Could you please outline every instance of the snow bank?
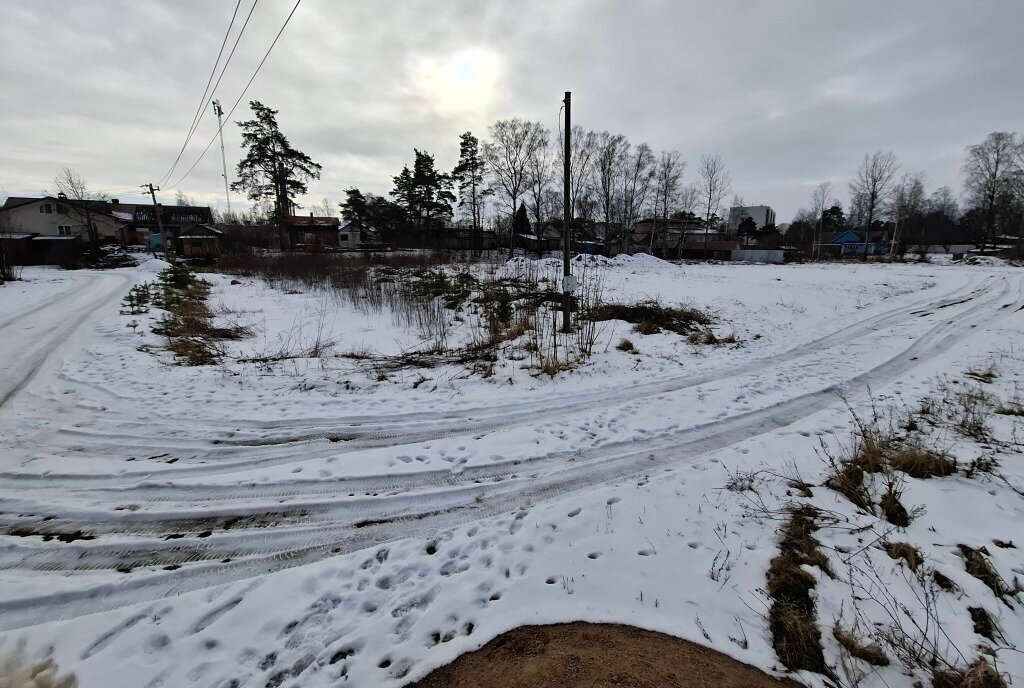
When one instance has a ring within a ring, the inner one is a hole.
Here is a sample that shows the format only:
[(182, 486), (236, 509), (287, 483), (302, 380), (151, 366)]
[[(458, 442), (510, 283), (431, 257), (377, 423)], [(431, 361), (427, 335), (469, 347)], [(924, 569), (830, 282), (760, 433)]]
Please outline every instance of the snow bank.
[(156, 274), (169, 267), (170, 263), (161, 259), (151, 258), (138, 263), (137, 270), (148, 273)]
[(633, 255), (621, 254), (615, 257), (613, 261), (616, 265), (638, 268), (642, 268), (659, 269), (675, 265), (647, 253), (638, 253)]

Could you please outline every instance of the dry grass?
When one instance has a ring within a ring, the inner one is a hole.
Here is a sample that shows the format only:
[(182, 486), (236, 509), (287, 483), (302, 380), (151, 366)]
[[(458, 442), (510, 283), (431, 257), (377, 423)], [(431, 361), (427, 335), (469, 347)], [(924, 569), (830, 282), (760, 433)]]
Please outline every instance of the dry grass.
[(849, 655), (862, 660), (874, 666), (888, 666), (890, 662), (889, 658), (879, 644), (860, 639), (853, 632), (844, 630), (837, 621), (833, 628), (833, 636), (839, 644)]
[(168, 339), (167, 347), (175, 356), (178, 361), (190, 366), (212, 365), (218, 363), (225, 353), (218, 342), (241, 339), (251, 334), (247, 328), (238, 325), (223, 327), (214, 324), (214, 315), (207, 303), (211, 287), (208, 283), (197, 278), (184, 266), (172, 266), (160, 274), (160, 288), (163, 292), (153, 301), (168, 312), (153, 329), (154, 333), (164, 336)]
[(636, 332), (643, 335), (655, 334), (667, 330), (683, 336), (708, 332), (707, 328), (714, 324), (715, 318), (707, 312), (693, 308), (679, 308), (663, 306), (652, 300), (639, 302), (632, 304), (602, 304), (590, 311), (589, 317), (595, 321), (620, 320), (633, 324)]
[(1007, 688), (1007, 684), (999, 674), (984, 658), (980, 658), (965, 671), (959, 670), (937, 671), (932, 678), (932, 688)]
[(923, 558), (919, 549), (908, 543), (902, 542), (885, 542), (883, 547), (887, 554), (894, 560), (903, 560), (911, 571), (916, 572), (923, 563)]
[(966, 572), (986, 585), (998, 598), (1013, 594), (1013, 590), (1009, 587), (989, 561), (984, 547), (976, 549), (961, 543), (958, 548), (964, 561)]
[(784, 666), (791, 670), (807, 670), (831, 676), (823, 654), (820, 631), (817, 624), (815, 603), (810, 593), (816, 584), (815, 578), (802, 566), (815, 566), (830, 575), (827, 557), (820, 551), (818, 542), (812, 535), (818, 529), (817, 520), (819, 514), (813, 507), (799, 506), (790, 509), (790, 517), (783, 528), (779, 554), (770, 562), (767, 578), (767, 589), (772, 600), (769, 612), (769, 624), (775, 650)]
[(57, 666), (49, 659), (32, 663), (24, 655), (23, 650), (19, 647), (0, 656), (0, 688), (75, 688), (78, 679), (71, 673), (59, 677)]

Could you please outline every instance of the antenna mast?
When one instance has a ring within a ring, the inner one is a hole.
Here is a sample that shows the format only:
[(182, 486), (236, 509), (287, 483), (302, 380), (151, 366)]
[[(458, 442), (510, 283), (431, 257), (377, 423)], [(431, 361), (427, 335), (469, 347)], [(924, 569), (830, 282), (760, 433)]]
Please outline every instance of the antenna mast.
[(231, 207), (228, 176), (227, 177), (226, 156), (223, 135), (223, 127), (222, 122), (223, 110), (218, 100), (213, 100), (212, 104), (218, 119), (218, 131), (220, 139), (220, 144), (222, 155), (223, 178), (224, 180), (228, 216), (231, 214)]

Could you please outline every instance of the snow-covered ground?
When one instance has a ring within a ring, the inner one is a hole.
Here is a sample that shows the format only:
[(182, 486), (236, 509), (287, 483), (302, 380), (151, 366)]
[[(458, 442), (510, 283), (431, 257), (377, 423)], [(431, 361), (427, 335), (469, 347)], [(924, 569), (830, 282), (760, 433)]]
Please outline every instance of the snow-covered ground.
[[(465, 365), (374, 375), (362, 361), (330, 356), (264, 365), (236, 362), (323, 338), (337, 351), (407, 351), (416, 338), (388, 316), (363, 312), (327, 293), (276, 289), (254, 279), (209, 275), (215, 309), (254, 329), (254, 337), (231, 343), (223, 365), (198, 368), (175, 366), (149, 330), (154, 315), (122, 315), (119, 298), (130, 284), (150, 280), (160, 264), (106, 273), (25, 270), (26, 281), (0, 289), (0, 604), (0, 634), (77, 675), (81, 686), (400, 686), (517, 625), (580, 619), (629, 623), (707, 644), (766, 670), (781, 670), (767, 631), (765, 573), (777, 551), (775, 511), (798, 496), (778, 475), (796, 472), (813, 485), (823, 480), (820, 440), (836, 446), (849, 438), (850, 410), (865, 414), (872, 403), (914, 405), (938, 377), (999, 361), (992, 391), (1007, 400), (1024, 367), (1024, 277), (1019, 269), (996, 266), (840, 265), (675, 265), (637, 256), (597, 263), (607, 299), (699, 306), (719, 315), (718, 335), (736, 334), (739, 345), (693, 345), (672, 332), (641, 336), (619, 321), (604, 325), (594, 359), (551, 380), (503, 357), (491, 377), (468, 375)], [(1012, 416), (996, 429), (1002, 443), (946, 438), (948, 449), (966, 462), (988, 451), (1000, 455), (1006, 479), (955, 476), (909, 483), (906, 501), (928, 509), (898, 537), (923, 547), (963, 591), (941, 602), (951, 642), (970, 661), (979, 643), (965, 609), (981, 605), (997, 616), (1008, 646), (1024, 638), (1024, 616), (982, 589), (955, 558), (956, 544), (988, 545), (993, 563), (1008, 582), (1024, 572), (1021, 549), (992, 547), (992, 538), (1024, 544), (1021, 457)], [(848, 517), (850, 527), (818, 533), (839, 571), (847, 553), (871, 547), (865, 528), (882, 528), (825, 488), (814, 488), (813, 504)], [(830, 623), (852, 615), (850, 586), (818, 574), (819, 611), (829, 663), (839, 663)], [(869, 676), (863, 685), (911, 685), (895, 665)], [(999, 652), (999, 670), (1024, 677), (1020, 654)], [(725, 489), (736, 475), (752, 471), (756, 491)], [(901, 572), (885, 555), (872, 559), (886, 581)], [(626, 336), (640, 353), (615, 349)]]

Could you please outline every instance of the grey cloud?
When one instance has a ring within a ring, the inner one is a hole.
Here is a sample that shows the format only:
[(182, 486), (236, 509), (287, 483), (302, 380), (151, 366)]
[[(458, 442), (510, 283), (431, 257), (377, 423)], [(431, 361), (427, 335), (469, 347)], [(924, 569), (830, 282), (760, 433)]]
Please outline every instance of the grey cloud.
[[(841, 188), (867, 149), (893, 148), (908, 168), (926, 170), (931, 184), (957, 187), (962, 148), (994, 130), (1021, 129), (1023, 47), (1017, 35), (1024, 22), (1024, 4), (990, 0), (829, 3), (807, 0), (780, 2), (637, 0), (370, 2), (306, 0), (231, 121), (247, 118), (246, 101), (256, 98), (279, 110), (282, 127), (296, 145), (324, 165), (323, 179), (311, 185), (310, 201), (325, 196), (340, 201), (342, 187), (351, 183), (381, 193), (415, 147), (432, 151), (445, 168), (455, 161), (459, 133), (468, 129), (482, 135), (494, 119), (520, 115), (556, 128), (562, 90), (574, 91), (574, 120), (590, 128), (617, 131), (657, 149), (676, 148), (692, 163), (704, 152), (721, 151), (732, 172), (735, 190), (751, 202), (771, 203), (784, 220), (807, 201), (814, 182), (831, 178)], [(63, 164), (77, 168), (96, 188), (131, 187), (160, 177), (177, 154), (235, 3), (197, 0), (76, 1), (7, 0), (0, 5), (0, 190), (29, 194), (47, 186)], [(230, 108), (292, 4), (292, 0), (262, 0), (217, 95)], [(493, 87), (455, 102), (437, 91), (447, 82), (430, 69), (465, 51), (480, 51), (498, 67)], [(190, 196), (220, 202), (219, 156), (215, 146), (180, 187)], [(216, 129), (207, 108), (179, 173), (188, 168)], [(239, 157), (237, 127), (226, 127), (229, 163)]]

